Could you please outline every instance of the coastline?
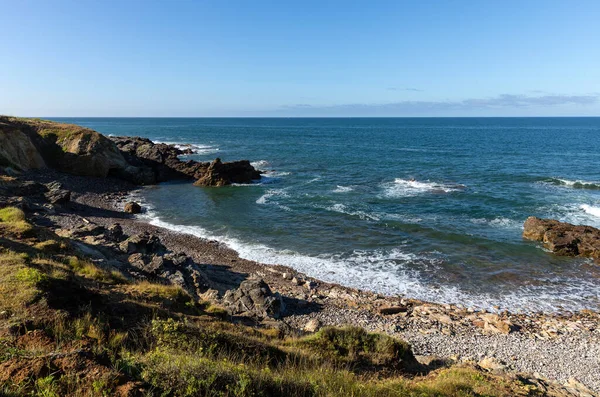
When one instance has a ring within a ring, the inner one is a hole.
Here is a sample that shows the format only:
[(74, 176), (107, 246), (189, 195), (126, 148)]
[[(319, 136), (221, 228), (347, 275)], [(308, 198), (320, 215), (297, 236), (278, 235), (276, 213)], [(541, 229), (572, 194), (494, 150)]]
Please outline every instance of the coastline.
[(112, 180), (99, 180), (55, 173), (49, 176), (42, 173), (32, 173), (31, 178), (38, 179), (59, 180), (74, 193), (70, 210), (56, 213), (49, 217), (56, 227), (75, 227), (85, 220), (105, 226), (118, 222), (128, 235), (147, 231), (157, 235), (166, 247), (176, 252), (184, 252), (203, 266), (206, 273), (216, 285), (221, 296), (228, 289), (237, 288), (240, 282), (252, 275), (259, 275), (274, 292), (281, 293), (286, 303), (287, 311), (279, 326), (300, 331), (309, 324), (318, 326), (351, 324), (402, 338), (411, 344), (416, 354), (430, 361), (435, 355), (438, 359), (479, 364), (487, 363), (493, 371), (524, 372), (563, 383), (575, 379), (595, 391), (600, 393), (600, 344), (599, 313), (588, 311), (565, 314), (515, 314), (504, 312), (499, 314), (470, 310), (459, 305), (448, 305), (398, 297), (386, 296), (317, 280), (284, 266), (268, 265), (242, 259), (235, 251), (221, 243), (151, 225), (142, 219), (132, 217), (122, 212), (122, 206), (131, 192), (140, 187)]

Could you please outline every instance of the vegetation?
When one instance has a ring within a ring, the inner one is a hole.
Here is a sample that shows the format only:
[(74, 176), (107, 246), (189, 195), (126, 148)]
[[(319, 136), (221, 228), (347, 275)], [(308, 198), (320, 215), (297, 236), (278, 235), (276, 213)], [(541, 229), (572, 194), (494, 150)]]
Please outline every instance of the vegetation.
[[(389, 336), (369, 333), (359, 328), (326, 328), (311, 336), (279, 338), (269, 329), (257, 329), (231, 323), (222, 309), (193, 299), (179, 287), (148, 282), (131, 282), (116, 270), (102, 268), (72, 251), (72, 245), (45, 229), (35, 228), (28, 224), (32, 233), (26, 238), (2, 229), (0, 256), (0, 396), (99, 396), (122, 395), (181, 396), (498, 396), (541, 395), (537, 390), (518, 381), (492, 375), (471, 367), (451, 367), (429, 372), (418, 366), (407, 344)], [(0, 213), (2, 223), (27, 222), (22, 212), (14, 208), (4, 208)]]

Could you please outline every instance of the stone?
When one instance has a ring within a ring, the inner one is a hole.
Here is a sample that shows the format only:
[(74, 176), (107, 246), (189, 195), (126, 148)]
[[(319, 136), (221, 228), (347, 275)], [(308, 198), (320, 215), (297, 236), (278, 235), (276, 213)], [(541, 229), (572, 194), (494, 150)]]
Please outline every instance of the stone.
[(378, 310), (380, 314), (385, 315), (390, 315), (397, 314), (403, 312), (405, 312), (409, 309), (405, 306), (401, 305), (397, 305), (395, 306), (388, 306), (380, 307)]
[(550, 250), (555, 254), (561, 256), (579, 256), (600, 259), (600, 230), (590, 226), (579, 226), (550, 219), (542, 219), (534, 217), (528, 217), (524, 224), (523, 238), (542, 242), (546, 248)]
[(305, 282), (304, 286), (309, 290), (313, 290), (317, 287), (317, 283), (315, 281), (309, 280)]
[(166, 248), (162, 244), (157, 236), (149, 234), (148, 232), (144, 232), (139, 234), (132, 236), (128, 238), (124, 241), (120, 243), (119, 248), (124, 252), (128, 254), (138, 253), (145, 254), (158, 254), (166, 252)]
[(485, 357), (480, 361), (478, 362), (478, 366), (488, 371), (495, 373), (501, 373), (507, 370), (507, 366), (500, 362), (500, 361), (493, 357)]
[(141, 213), (142, 208), (138, 203), (131, 201), (129, 202), (127, 202), (124, 206), (124, 212), (132, 214), (137, 214)]
[(123, 240), (124, 234), (123, 230), (120, 224), (119, 223), (115, 223), (109, 227), (105, 233), (105, 236), (107, 240), (114, 242), (119, 242)]
[(311, 319), (304, 325), (303, 329), (305, 332), (312, 333), (317, 332), (321, 327), (321, 322), (317, 319)]
[(242, 282), (237, 290), (228, 290), (223, 297), (223, 303), (230, 314), (235, 315), (243, 314), (260, 319), (269, 318), (279, 319), (283, 314), (285, 310), (285, 305), (282, 298), (279, 294), (273, 294), (268, 285), (260, 278), (253, 277)]
[(250, 183), (254, 180), (260, 179), (260, 172), (253, 167), (248, 160), (244, 160), (222, 163), (219, 157), (210, 164), (205, 173), (193, 184), (196, 186), (207, 186), (211, 187), (216, 186), (225, 186), (234, 183)]
[(64, 205), (70, 202), (71, 197), (71, 193), (69, 190), (63, 189), (61, 184), (58, 182), (53, 182), (46, 185), (48, 191), (44, 194), (46, 198), (51, 204), (58, 205)]

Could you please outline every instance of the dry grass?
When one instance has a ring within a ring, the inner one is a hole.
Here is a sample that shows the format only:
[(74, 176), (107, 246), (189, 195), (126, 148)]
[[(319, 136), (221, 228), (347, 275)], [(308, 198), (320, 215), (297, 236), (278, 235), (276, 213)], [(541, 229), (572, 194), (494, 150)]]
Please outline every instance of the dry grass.
[(67, 261), (70, 268), (77, 274), (101, 282), (109, 284), (119, 284), (128, 282), (127, 278), (120, 272), (116, 270), (107, 270), (97, 266), (88, 260), (79, 258), (75, 256), (70, 256)]

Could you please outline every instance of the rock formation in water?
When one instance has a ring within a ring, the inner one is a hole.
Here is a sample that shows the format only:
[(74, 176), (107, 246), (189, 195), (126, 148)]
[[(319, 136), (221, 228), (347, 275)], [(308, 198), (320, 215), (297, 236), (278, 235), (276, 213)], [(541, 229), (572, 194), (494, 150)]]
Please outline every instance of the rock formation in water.
[(600, 259), (600, 230), (590, 226), (579, 226), (548, 219), (542, 219), (534, 217), (529, 217), (524, 224), (523, 237), (530, 240), (543, 242), (545, 247), (557, 255), (564, 256), (579, 256)]
[(213, 163), (181, 160), (179, 156), (193, 153), (190, 149), (182, 150), (172, 145), (154, 143), (148, 139), (137, 137), (114, 137), (110, 138), (90, 129), (74, 125), (42, 120), (0, 116), (0, 165), (22, 171), (33, 169), (52, 168), (70, 174), (105, 178), (111, 176), (141, 185), (147, 185), (177, 179), (186, 179), (199, 181), (198, 186), (222, 186), (234, 183), (249, 183), (254, 179), (260, 179), (260, 174), (247, 160), (228, 163), (222, 163), (217, 159)]

